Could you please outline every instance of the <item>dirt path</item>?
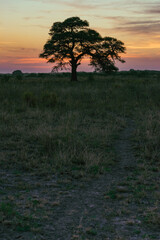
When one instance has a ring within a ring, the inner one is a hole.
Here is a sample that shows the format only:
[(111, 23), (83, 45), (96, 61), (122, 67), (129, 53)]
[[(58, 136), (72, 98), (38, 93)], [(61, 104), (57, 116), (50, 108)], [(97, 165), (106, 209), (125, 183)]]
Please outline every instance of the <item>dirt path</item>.
[[(115, 148), (117, 155), (117, 165), (112, 171), (91, 181), (86, 182), (82, 181), (80, 182), (76, 181), (72, 182), (72, 179), (55, 179), (54, 176), (44, 180), (44, 179), (28, 175), (18, 175), (8, 174), (8, 177), (1, 171), (1, 176), (4, 186), (7, 190), (7, 195), (11, 198), (14, 189), (18, 196), (16, 200), (20, 210), (23, 213), (28, 211), (24, 205), (28, 204), (28, 208), (32, 208), (36, 216), (37, 212), (41, 218), (40, 222), (41, 226), (39, 230), (31, 233), (23, 231), (21, 234), (6, 226), (0, 227), (0, 240), (16, 239), (33, 240), (31, 239), (46, 240), (69, 240), (76, 239), (80, 240), (84, 239), (107, 240), (140, 240), (142, 239), (151, 240), (152, 232), (144, 227), (140, 219), (140, 215), (136, 205), (131, 201), (132, 193), (129, 189), (129, 182), (136, 168), (136, 160), (133, 153), (131, 139), (134, 129), (134, 123), (128, 120), (128, 125), (121, 133), (119, 138), (115, 144)], [(154, 239), (160, 240), (160, 236), (157, 232)], [(6, 197), (6, 193), (1, 195), (1, 202)], [(24, 183), (24, 190), (21, 189)]]
[(57, 219), (54, 224), (55, 228), (55, 232), (54, 232), (57, 237), (56, 239), (64, 239), (69, 240), (73, 237), (78, 238), (83, 235), (85, 238), (92, 239), (104, 239), (109, 237), (107, 233), (110, 229), (112, 233), (113, 224), (115, 228), (114, 236), (118, 229), (119, 232), (119, 227), (117, 227), (117, 221), (110, 223), (110, 214), (115, 211), (117, 207), (114, 201), (107, 201), (107, 192), (113, 191), (112, 186), (120, 182), (123, 177), (130, 172), (126, 172), (126, 168), (128, 169), (135, 166), (136, 162), (133, 153), (132, 155), (131, 147), (129, 139), (132, 133), (133, 129), (133, 124), (131, 121), (126, 129), (122, 132), (120, 137), (115, 146), (118, 157), (119, 155), (118, 164), (118, 168), (114, 169), (114, 172), (100, 177), (92, 182), (86, 185), (85, 188), (76, 190), (66, 206), (64, 206), (65, 211), (56, 213)]

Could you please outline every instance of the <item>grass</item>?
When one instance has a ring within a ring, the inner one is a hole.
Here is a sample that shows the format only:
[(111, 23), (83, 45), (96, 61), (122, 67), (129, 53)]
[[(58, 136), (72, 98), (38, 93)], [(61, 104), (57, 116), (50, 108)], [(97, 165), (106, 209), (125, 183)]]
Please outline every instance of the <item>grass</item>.
[(155, 171), (160, 158), (159, 146), (160, 144), (160, 136), (158, 133), (160, 129), (160, 117), (159, 113), (160, 101), (159, 92), (160, 86), (159, 82), (160, 74), (152, 72), (147, 75), (137, 71), (113, 75), (81, 74), (79, 83), (70, 83), (68, 74), (52, 75), (34, 75), (25, 76), (20, 80), (7, 75), (1, 75), (0, 82), (1, 86), (0, 91), (0, 122), (1, 126), (0, 133), (2, 137), (0, 142), (1, 150), (1, 154), (0, 165), (4, 167), (15, 167), (23, 170), (36, 171), (70, 172), (75, 170), (94, 174), (102, 172), (113, 164), (115, 159), (113, 145), (114, 140), (119, 131), (125, 126), (126, 118), (129, 117), (135, 119), (137, 126), (135, 137), (137, 148), (144, 160), (145, 158), (148, 164), (155, 163)]
[(37, 223), (36, 222), (32, 215), (23, 215), (19, 213), (16, 209), (16, 207), (13, 202), (1, 202), (0, 205), (0, 222), (3, 226), (7, 227), (7, 226), (11, 227), (15, 230), (19, 231), (20, 232), (24, 232), (29, 231), (34, 228), (36, 228), (35, 229), (39, 227), (39, 224)]
[(111, 91), (113, 83), (106, 77), (102, 78), (98, 76), (94, 83), (89, 80), (84, 79), (76, 84), (70, 83), (66, 77), (58, 79), (50, 78), (45, 79), (41, 78), (24, 78), (20, 81), (11, 78), (7, 82), (2, 81), (0, 93), (1, 102), (0, 109), (0, 122), (2, 127), (0, 133), (4, 140), (0, 142), (1, 146), (1, 156), (4, 156), (0, 161), (1, 166), (6, 167), (15, 167), (24, 170), (42, 172), (71, 172), (77, 176), (77, 169), (82, 176), (84, 173), (91, 174), (95, 174), (102, 172), (114, 163), (114, 154), (112, 144), (114, 138), (117, 133), (125, 124), (123, 108), (121, 115), (110, 109), (115, 102), (108, 103), (112, 99), (112, 95)]
[(73, 173), (78, 171), (80, 175), (86, 174), (96, 174), (104, 171), (115, 163), (115, 157), (113, 147), (114, 140), (119, 131), (124, 127), (127, 117), (134, 118), (137, 122), (137, 128), (136, 132), (137, 146), (141, 148), (144, 158), (153, 159), (148, 162), (159, 160), (159, 144), (160, 139), (157, 133), (160, 129), (159, 116), (160, 97), (159, 96), (159, 73), (154, 74), (153, 80), (151, 73), (143, 76), (139, 73), (135, 72), (126, 74), (109, 75), (109, 76), (94, 74), (81, 74), (79, 83), (70, 83), (68, 74), (52, 75), (46, 75), (26, 76), (20, 80), (7, 75), (1, 75), (0, 84), (1, 84), (0, 95), (0, 122), (1, 126), (0, 133), (3, 139), (0, 140), (1, 154), (0, 165), (7, 168), (12, 167), (23, 170), (42, 172), (68, 172)]
[[(123, 181), (124, 187), (128, 189), (128, 202), (137, 204), (137, 208), (141, 213), (139, 217), (146, 226), (152, 228), (160, 226), (160, 211), (158, 203), (160, 197), (159, 193), (160, 141), (160, 72), (142, 72), (138, 72), (119, 73), (111, 75), (87, 74), (79, 74), (79, 82), (73, 83), (69, 81), (70, 77), (68, 74), (51, 75), (39, 74), (31, 74), (20, 79), (14, 78), (10, 75), (0, 75), (0, 133), (1, 137), (0, 142), (0, 168), (13, 169), (20, 173), (23, 171), (28, 171), (32, 173), (41, 175), (43, 174), (47, 175), (51, 173), (68, 175), (74, 178), (79, 178), (96, 175), (106, 172), (112, 172), (112, 167), (116, 165), (116, 157), (114, 147), (114, 143), (120, 132), (125, 126), (128, 119), (133, 119), (135, 123), (135, 129), (133, 139), (134, 147), (138, 163), (137, 167), (130, 177), (127, 177), (125, 182)], [(2, 202), (0, 206), (0, 210), (7, 222), (10, 215), (13, 218), (11, 222), (14, 227), (15, 221), (18, 222), (17, 226), (22, 226), (22, 230), (29, 226), (35, 220), (27, 218), (24, 218), (20, 213), (16, 213), (16, 206), (12, 206), (7, 202)], [(121, 188), (117, 191), (117, 186), (114, 186), (106, 193), (109, 198), (115, 201), (120, 201)], [(39, 199), (31, 201), (32, 208), (37, 208), (39, 205)], [(24, 184), (23, 189), (27, 191), (30, 187)], [(95, 235), (95, 232), (89, 231), (88, 234)]]

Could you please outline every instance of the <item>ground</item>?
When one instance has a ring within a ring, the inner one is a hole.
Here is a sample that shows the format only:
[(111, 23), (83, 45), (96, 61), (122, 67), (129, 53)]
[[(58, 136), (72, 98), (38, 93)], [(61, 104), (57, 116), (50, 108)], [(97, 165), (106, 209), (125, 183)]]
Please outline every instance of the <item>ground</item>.
[[(74, 129), (78, 124), (77, 132), (79, 130), (78, 134), (82, 133), (83, 143), (86, 138), (85, 144), (79, 149), (81, 142), (74, 131), (67, 133), (68, 140), (74, 132), (73, 139), (79, 143), (72, 149), (80, 154), (84, 150), (85, 154), (78, 158), (76, 153), (73, 158), (73, 166), (67, 168), (65, 162), (61, 168), (56, 161), (57, 166), (56, 171), (51, 164), (52, 171), (41, 171), (44, 166), (48, 169), (48, 164), (37, 167), (37, 162), (34, 163), (38, 170), (33, 172), (33, 159), (32, 164), (20, 163), (16, 160), (10, 160), (17, 155), (22, 143), (31, 148), (31, 144), (26, 137), (18, 146), (13, 144), (15, 140), (18, 145), (19, 141), (11, 138), (14, 131), (13, 127), (11, 130), (12, 134), (1, 131), (8, 147), (6, 150), (1, 138), (1, 161), (5, 159), (7, 164), (1, 163), (0, 180), (0, 239), (6, 240), (10, 239), (67, 240), (77, 239), (114, 240), (144, 240), (160, 239), (159, 190), (158, 161), (159, 151), (157, 147), (158, 141), (157, 129), (159, 129), (159, 115), (155, 106), (159, 103), (154, 100), (151, 104), (152, 108), (154, 103), (154, 115), (150, 108), (144, 111), (144, 106), (139, 109), (135, 115), (130, 113), (129, 103), (123, 102), (121, 107), (117, 110), (117, 103), (108, 106), (106, 115), (101, 111), (104, 116), (96, 116), (90, 121), (89, 116), (83, 116), (79, 121), (80, 114), (74, 113), (72, 117), (69, 115), (64, 119), (68, 121), (65, 127), (69, 125), (69, 118)], [(22, 112), (23, 125), (16, 126), (17, 136), (24, 133), (24, 128), (28, 129), (29, 123), (35, 127), (32, 109), (28, 109), (30, 118)], [(15, 113), (4, 113), (2, 108), (1, 121), (3, 125), (6, 120), (9, 128), (11, 127), (10, 114), (12, 118), (13, 123), (20, 113), (16, 114), (16, 118), (14, 118)], [(124, 85), (125, 88), (126, 83), (112, 79), (110, 91), (115, 87), (116, 91)], [(145, 100), (137, 94), (140, 104), (130, 105), (136, 109)], [(56, 135), (61, 141), (59, 144), (63, 147), (61, 125), (60, 136)], [(39, 147), (39, 141), (34, 143), (37, 155)], [(44, 125), (46, 130), (46, 123), (50, 124), (49, 120), (52, 119), (49, 114)], [(42, 128), (42, 124), (38, 129), (34, 130), (33, 134), (37, 134)], [(93, 137), (94, 142), (88, 142), (87, 136)], [(50, 151), (55, 145), (55, 143), (46, 149)], [(41, 116), (42, 120), (44, 109), (41, 109)], [(146, 116), (145, 127), (142, 120)], [(51, 138), (45, 140), (50, 145)], [(133, 87), (129, 86), (131, 93), (133, 92)], [(90, 163), (89, 159), (94, 160), (94, 164)], [(28, 151), (25, 160), (30, 156)], [(87, 129), (83, 127), (89, 122)], [(97, 159), (92, 153), (97, 153)], [(32, 141), (31, 134), (28, 139)], [(146, 81), (142, 84), (146, 87)], [(118, 95), (122, 102), (122, 96)], [(84, 104), (81, 112), (84, 112)], [(102, 163), (97, 160), (98, 156)], [(152, 87), (147, 83), (148, 88)], [(46, 147), (46, 142), (42, 144)], [(40, 115), (39, 111), (36, 117)], [(91, 124), (92, 128), (88, 128)], [(85, 163), (81, 160), (85, 159)]]

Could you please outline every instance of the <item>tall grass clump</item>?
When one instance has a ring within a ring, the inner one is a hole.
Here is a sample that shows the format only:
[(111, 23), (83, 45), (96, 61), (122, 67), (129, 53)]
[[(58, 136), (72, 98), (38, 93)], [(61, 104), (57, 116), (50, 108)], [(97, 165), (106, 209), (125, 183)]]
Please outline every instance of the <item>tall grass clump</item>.
[(29, 91), (28, 92), (24, 92), (23, 97), (24, 100), (27, 105), (27, 106), (31, 107), (35, 107), (37, 103), (37, 99), (33, 92)]

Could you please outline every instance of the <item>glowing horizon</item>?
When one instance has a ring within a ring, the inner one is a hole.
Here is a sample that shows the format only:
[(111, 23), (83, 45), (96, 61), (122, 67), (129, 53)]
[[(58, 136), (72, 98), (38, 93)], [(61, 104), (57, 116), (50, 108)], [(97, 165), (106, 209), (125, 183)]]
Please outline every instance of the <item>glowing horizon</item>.
[[(118, 63), (117, 65), (120, 70), (138, 69), (141, 70), (160, 70), (160, 1), (156, 0), (142, 0), (138, 1), (114, 0), (93, 0), (81, 0), (81, 3), (77, 0), (17, 0), (13, 1), (9, 0), (4, 1), (0, 0), (1, 4), (0, 15), (1, 15), (0, 24), (0, 73), (10, 73), (17, 69), (21, 70), (24, 72), (51, 72), (53, 64), (47, 64), (45, 59), (41, 59), (37, 56), (43, 51), (43, 46), (49, 37), (48, 33), (53, 22), (62, 21), (69, 17), (77, 16), (88, 21), (91, 28), (96, 30), (103, 36), (109, 36), (114, 37), (124, 42), (127, 49), (127, 54), (121, 56), (126, 60), (125, 64)], [(88, 67), (87, 58), (78, 69), (80, 71), (92, 71), (91, 67)]]

